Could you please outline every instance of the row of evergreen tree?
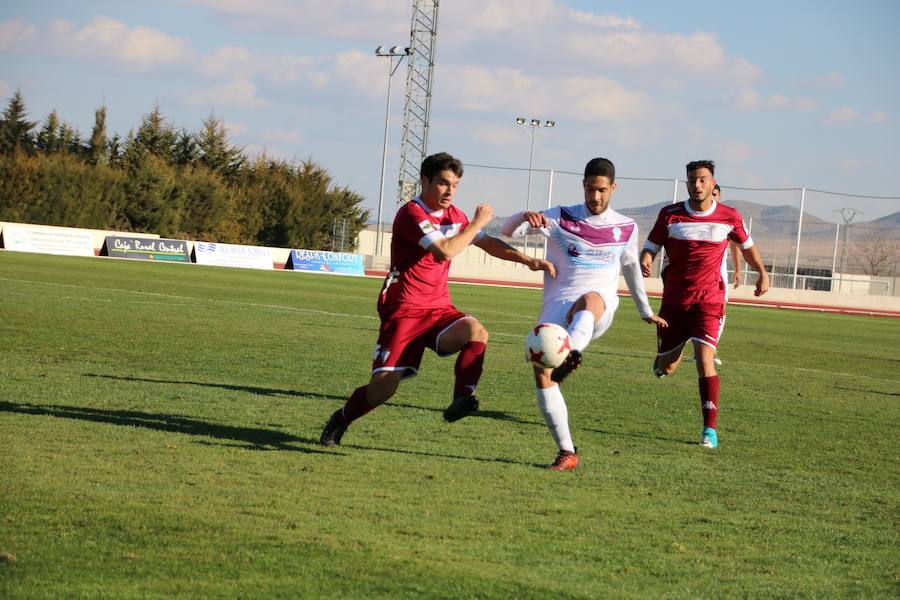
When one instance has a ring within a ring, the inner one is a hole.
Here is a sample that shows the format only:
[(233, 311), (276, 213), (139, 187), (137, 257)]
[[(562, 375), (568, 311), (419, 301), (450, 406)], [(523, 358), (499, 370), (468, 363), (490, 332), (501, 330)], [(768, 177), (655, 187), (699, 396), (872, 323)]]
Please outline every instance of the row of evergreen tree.
[(125, 138), (107, 133), (105, 105), (95, 110), (95, 123), (88, 139), (53, 111), (40, 123), (30, 121), (22, 95), (18, 90), (10, 99), (0, 121), (0, 220), (87, 228), (156, 233), (164, 237), (308, 249), (333, 249), (335, 224), (353, 241), (369, 216), (361, 206), (363, 197), (347, 188), (334, 185), (328, 172), (311, 160), (295, 163), (265, 156), (248, 157), (242, 148), (230, 143), (222, 120), (210, 115), (197, 133), (173, 127), (156, 105)]

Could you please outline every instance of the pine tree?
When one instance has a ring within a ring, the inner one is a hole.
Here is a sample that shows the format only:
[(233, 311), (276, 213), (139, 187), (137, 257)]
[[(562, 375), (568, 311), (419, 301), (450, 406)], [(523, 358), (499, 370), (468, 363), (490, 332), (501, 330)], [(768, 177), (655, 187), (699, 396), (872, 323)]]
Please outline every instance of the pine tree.
[(36, 145), (38, 150), (47, 155), (59, 152), (61, 150), (60, 131), (60, 121), (56, 110), (54, 109), (47, 117), (36, 138)]
[(203, 129), (196, 135), (200, 162), (213, 171), (228, 179), (234, 178), (243, 166), (246, 160), (242, 153), (242, 148), (230, 145), (224, 123), (221, 119), (217, 119), (212, 113), (203, 123)]
[(194, 164), (198, 157), (198, 147), (193, 134), (189, 133), (185, 127), (178, 133), (173, 150), (173, 157), (175, 165), (185, 166)]
[(106, 107), (101, 105), (95, 112), (95, 122), (87, 148), (87, 158), (89, 163), (95, 165), (103, 165), (108, 164), (109, 160), (107, 135), (106, 130)]
[(37, 123), (26, 120), (27, 114), (21, 91), (17, 90), (10, 100), (0, 120), (0, 153), (12, 154), (20, 151), (30, 153), (34, 151), (34, 141), (31, 131)]
[(109, 166), (117, 167), (121, 166), (124, 151), (122, 141), (118, 133), (116, 133), (109, 139), (108, 146)]
[(145, 150), (169, 163), (173, 162), (172, 155), (176, 139), (176, 134), (174, 130), (167, 122), (161, 113), (159, 105), (155, 104), (153, 110), (144, 117), (135, 136), (135, 142)]

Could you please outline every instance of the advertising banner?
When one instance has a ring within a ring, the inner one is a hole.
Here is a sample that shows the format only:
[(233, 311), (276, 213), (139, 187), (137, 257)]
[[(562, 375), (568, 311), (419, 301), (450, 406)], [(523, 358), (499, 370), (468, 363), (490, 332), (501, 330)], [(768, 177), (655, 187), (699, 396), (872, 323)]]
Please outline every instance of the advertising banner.
[(355, 254), (324, 251), (302, 250), (293, 249), (284, 268), (293, 270), (341, 275), (360, 276), (365, 275), (362, 256)]
[(107, 236), (100, 253), (101, 256), (106, 256), (123, 258), (175, 262), (191, 262), (187, 241), (181, 240), (112, 236)]
[(89, 231), (60, 227), (5, 223), (2, 229), (2, 235), (3, 247), (7, 250), (71, 256), (95, 256), (92, 239), (92, 235)]
[(194, 247), (194, 262), (198, 264), (220, 266), (273, 270), (273, 261), (271, 249), (243, 245), (203, 242), (195, 242)]

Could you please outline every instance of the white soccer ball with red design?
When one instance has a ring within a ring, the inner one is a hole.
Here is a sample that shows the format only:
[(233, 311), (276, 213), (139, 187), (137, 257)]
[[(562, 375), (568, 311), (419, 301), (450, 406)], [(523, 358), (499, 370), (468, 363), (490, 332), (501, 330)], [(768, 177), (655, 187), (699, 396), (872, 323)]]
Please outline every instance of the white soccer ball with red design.
[(526, 360), (539, 367), (548, 368), (556, 368), (564, 362), (571, 349), (571, 341), (566, 329), (554, 323), (541, 323), (531, 329), (526, 339), (525, 348), (525, 354)]

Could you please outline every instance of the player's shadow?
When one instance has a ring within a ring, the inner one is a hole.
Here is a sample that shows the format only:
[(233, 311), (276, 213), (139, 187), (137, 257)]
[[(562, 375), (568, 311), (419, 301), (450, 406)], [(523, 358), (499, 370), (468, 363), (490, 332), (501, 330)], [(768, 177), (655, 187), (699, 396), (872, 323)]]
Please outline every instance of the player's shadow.
[(856, 388), (839, 386), (835, 386), (835, 389), (861, 393), (865, 394), (869, 394), (891, 396), (900, 396), (900, 392), (888, 392), (876, 390)]
[[(526, 425), (538, 425), (544, 427), (544, 423), (540, 423), (536, 421), (525, 420), (510, 414), (503, 411), (491, 410), (482, 410), (480, 409), (466, 418), (483, 418), (501, 420)], [(404, 403), (393, 402), (392, 400), (388, 400), (384, 406), (389, 407), (396, 407), (406, 409), (413, 409), (444, 414), (444, 409)]]
[(302, 438), (276, 430), (259, 428), (239, 427), (214, 423), (192, 418), (172, 415), (151, 413), (142, 411), (118, 410), (58, 405), (37, 405), (24, 403), (20, 404), (0, 401), (0, 412), (4, 412), (80, 420), (129, 427), (136, 427), (215, 439), (224, 442), (238, 442), (224, 445), (235, 445), (254, 450), (272, 450), (295, 451), (305, 453), (328, 454), (334, 453), (298, 446), (295, 444), (315, 445), (317, 440)]
[(533, 463), (506, 458), (495, 458), (471, 456), (465, 456), (427, 452), (423, 451), (369, 446), (353, 444), (342, 444), (343, 447), (369, 451), (386, 452), (406, 455), (467, 461), (474, 461), (486, 463), (491, 463), (512, 464), (521, 466), (541, 468), (546, 468), (546, 464)]
[(696, 445), (698, 441), (681, 438), (674, 438), (644, 433), (636, 433), (619, 431), (605, 430), (590, 428), (584, 428), (585, 431), (611, 437), (627, 437), (667, 442), (688, 445)]
[(254, 386), (206, 382), (128, 377), (88, 373), (84, 376), (115, 380), (120, 381), (197, 386), (214, 388), (248, 393), (265, 396), (289, 396), (316, 399), (338, 400), (343, 401), (347, 400), (347, 396), (338, 396), (314, 392), (268, 388)]

